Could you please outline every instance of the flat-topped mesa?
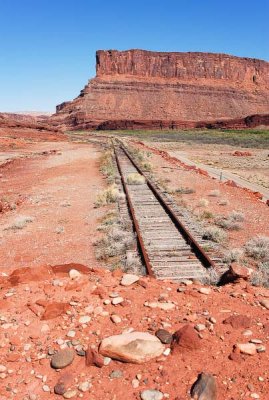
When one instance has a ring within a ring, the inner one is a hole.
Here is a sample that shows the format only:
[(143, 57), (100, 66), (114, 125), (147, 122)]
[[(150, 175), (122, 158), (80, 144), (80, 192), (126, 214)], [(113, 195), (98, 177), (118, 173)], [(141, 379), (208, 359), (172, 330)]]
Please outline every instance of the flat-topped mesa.
[(180, 80), (204, 79), (225, 80), (229, 80), (235, 83), (256, 84), (263, 84), (269, 87), (269, 66), (268, 62), (262, 60), (247, 58), (243, 58), (222, 54), (195, 52), (156, 52), (140, 50), (129, 50), (125, 51), (109, 50), (99, 50), (96, 54), (96, 71), (97, 77), (110, 76), (114, 77), (119, 75), (136, 77), (155, 78), (164, 78)]
[[(56, 113), (51, 119), (52, 124), (70, 129), (140, 129), (150, 129), (190, 127), (211, 125), (219, 121), (232, 120), (237, 122), (229, 122), (237, 127), (244, 127), (247, 121), (246, 116), (265, 114), (269, 114), (269, 63), (261, 60), (237, 57), (223, 54), (201, 53), (170, 53), (135, 50), (120, 51), (112, 50), (101, 50), (96, 52), (96, 77), (91, 79), (75, 100), (66, 102), (57, 106)], [(252, 123), (259, 121), (268, 121), (268, 117), (260, 117), (251, 118)]]

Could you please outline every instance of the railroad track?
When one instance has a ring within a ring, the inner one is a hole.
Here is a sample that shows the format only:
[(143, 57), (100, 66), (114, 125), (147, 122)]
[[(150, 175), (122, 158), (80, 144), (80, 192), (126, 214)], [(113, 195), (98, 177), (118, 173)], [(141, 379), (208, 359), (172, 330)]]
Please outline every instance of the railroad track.
[[(219, 274), (223, 273), (225, 268), (221, 261), (221, 257), (215, 255), (211, 257), (204, 251), (203, 246), (208, 245), (208, 241), (204, 240), (200, 231), (196, 224), (180, 211), (166, 193), (163, 193), (154, 182), (152, 182), (140, 168), (126, 148), (121, 144), (114, 146), (116, 160), (129, 208), (132, 217), (140, 248), (148, 274), (160, 279), (167, 279), (177, 281), (190, 278), (200, 280), (208, 277), (208, 271), (212, 270)], [(136, 173), (144, 176), (145, 182), (141, 184), (128, 184), (127, 180), (128, 175)]]

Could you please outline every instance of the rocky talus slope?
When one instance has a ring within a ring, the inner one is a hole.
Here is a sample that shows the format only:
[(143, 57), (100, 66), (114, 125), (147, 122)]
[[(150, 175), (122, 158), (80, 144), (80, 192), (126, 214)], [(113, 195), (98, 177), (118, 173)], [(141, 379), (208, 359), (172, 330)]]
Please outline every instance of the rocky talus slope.
[(154, 400), (169, 399), (173, 400), (198, 399), (214, 400), (267, 399), (269, 381), (267, 345), (269, 333), (269, 291), (261, 288), (254, 288), (241, 278), (223, 287), (208, 287), (189, 281), (178, 284), (123, 273), (119, 269), (112, 272), (98, 268), (88, 268), (79, 264), (71, 264), (34, 268), (21, 268), (9, 274), (2, 273), (0, 279), (1, 290), (0, 345), (0, 400), (16, 399), (31, 400), (74, 398), (116, 400), (131, 399)]
[(245, 120), (245, 116), (269, 114), (269, 63), (261, 60), (235, 57), (223, 54), (201, 53), (167, 53), (138, 50), (114, 51), (97, 51), (96, 58), (96, 77), (91, 79), (75, 100), (57, 105), (57, 113), (50, 119), (53, 123), (67, 128), (106, 129), (127, 129), (144, 128), (153, 129), (187, 127), (203, 127), (209, 124), (221, 124), (228, 127), (244, 127), (268, 124), (269, 115)]

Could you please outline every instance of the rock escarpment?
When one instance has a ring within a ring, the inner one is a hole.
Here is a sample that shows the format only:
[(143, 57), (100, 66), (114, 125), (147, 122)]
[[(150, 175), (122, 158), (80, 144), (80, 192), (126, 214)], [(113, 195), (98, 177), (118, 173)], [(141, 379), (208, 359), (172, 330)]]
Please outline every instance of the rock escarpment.
[[(63, 103), (57, 107), (56, 113), (52, 118), (52, 123), (71, 128), (101, 129), (106, 128), (110, 129), (161, 128), (170, 128), (203, 126), (225, 120), (235, 120), (235, 126), (243, 127), (247, 122), (242, 119), (250, 115), (269, 114), (269, 63), (261, 60), (235, 57), (223, 54), (197, 53), (167, 53), (138, 50), (120, 51), (97, 51), (96, 58), (96, 77), (89, 81), (78, 97), (73, 101)], [(267, 116), (263, 121), (268, 121)]]

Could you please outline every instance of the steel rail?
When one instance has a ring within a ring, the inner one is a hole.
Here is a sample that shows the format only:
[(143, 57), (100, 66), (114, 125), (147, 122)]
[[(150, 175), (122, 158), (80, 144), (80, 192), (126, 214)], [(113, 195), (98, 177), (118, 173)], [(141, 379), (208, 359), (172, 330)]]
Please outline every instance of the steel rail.
[[(163, 197), (161, 193), (151, 181), (143, 172), (139, 166), (135, 161), (123, 144), (118, 140), (120, 147), (128, 158), (132, 164), (140, 174), (144, 177), (147, 184), (161, 205), (170, 217), (174, 224), (186, 241), (190, 246), (198, 259), (201, 261), (205, 268), (213, 268), (216, 270), (218, 269), (214, 261), (209, 257), (201, 246), (193, 236), (187, 227), (183, 224), (170, 206)], [(124, 189), (130, 209), (131, 214), (133, 219), (135, 228), (138, 238), (140, 246), (144, 259), (149, 275), (154, 275), (150, 261), (141, 235), (140, 230), (131, 201), (126, 183), (122, 173), (121, 167), (115, 147), (114, 148), (117, 165), (119, 169)]]

